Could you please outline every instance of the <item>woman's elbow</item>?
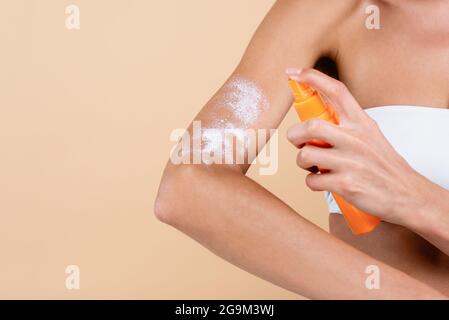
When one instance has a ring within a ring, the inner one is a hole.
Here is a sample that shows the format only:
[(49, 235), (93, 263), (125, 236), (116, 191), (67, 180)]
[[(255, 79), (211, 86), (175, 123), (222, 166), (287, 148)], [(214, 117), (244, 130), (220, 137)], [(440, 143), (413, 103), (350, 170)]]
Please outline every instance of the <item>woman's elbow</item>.
[(187, 201), (180, 201), (180, 199), (185, 199), (191, 197), (188, 195), (189, 189), (189, 180), (192, 184), (195, 167), (193, 166), (177, 166), (169, 165), (164, 172), (154, 204), (154, 213), (157, 219), (162, 222), (176, 227), (182, 223)]
[[(204, 216), (215, 212), (210, 208), (215, 205), (217, 198), (217, 194), (230, 193), (229, 189), (236, 184), (236, 180), (228, 181), (234, 177), (243, 175), (242, 171), (237, 167), (217, 166), (195, 165), (173, 165), (169, 164), (164, 172), (154, 206), (154, 212), (157, 219), (178, 229), (185, 229), (192, 226), (198, 227), (206, 217)], [(215, 193), (210, 191), (215, 189)]]
[(163, 192), (162, 194), (160, 190), (159, 190), (158, 194), (154, 202), (154, 214), (157, 219), (162, 222), (171, 225), (173, 220), (173, 208), (171, 208), (170, 201), (167, 199), (172, 196)]

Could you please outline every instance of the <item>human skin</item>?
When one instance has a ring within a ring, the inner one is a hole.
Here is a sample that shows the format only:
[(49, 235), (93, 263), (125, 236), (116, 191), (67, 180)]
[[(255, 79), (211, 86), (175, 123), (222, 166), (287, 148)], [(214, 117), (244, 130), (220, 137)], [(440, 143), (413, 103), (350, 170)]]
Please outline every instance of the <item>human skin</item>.
[[(291, 79), (310, 85), (324, 94), (330, 101), (339, 116), (339, 125), (316, 119), (297, 124), (288, 130), (288, 140), (300, 149), (297, 158), (298, 167), (306, 170), (315, 166), (331, 171), (326, 174), (310, 173), (306, 178), (306, 184), (312, 191), (326, 191), (335, 192), (357, 207), (378, 217), (387, 222), (403, 226), (421, 235), (447, 255), (449, 254), (449, 191), (433, 183), (413, 169), (394, 149), (384, 136), (377, 125), (361, 108), (344, 84), (313, 69), (305, 70), (291, 69), (287, 72)], [(320, 148), (306, 143), (314, 138), (325, 141), (332, 145), (332, 148)]]
[[(334, 59), (338, 65), (340, 77), (362, 108), (386, 105), (418, 105), (447, 108), (449, 104), (449, 95), (447, 85), (449, 78), (449, 61), (448, 54), (449, 40), (447, 36), (449, 28), (448, 1), (377, 1), (373, 2), (380, 7), (382, 28), (375, 31), (360, 27), (360, 18), (356, 15), (349, 18), (346, 25), (342, 27), (338, 52)], [(330, 232), (344, 241), (369, 254), (448, 294), (449, 294), (449, 256), (414, 232), (419, 226), (412, 226), (412, 230), (402, 226), (383, 222), (375, 231), (362, 237), (352, 235), (341, 215), (331, 214), (329, 218)], [(405, 206), (404, 215), (415, 216), (414, 210)], [(420, 219), (411, 218), (404, 223), (419, 223)], [(435, 204), (446, 198), (437, 197)], [(436, 239), (432, 236), (431, 240), (435, 243)], [(425, 212), (436, 212), (432, 209)], [(442, 194), (440, 189), (436, 194)], [(411, 197), (405, 197), (412, 202)], [(439, 228), (439, 233), (445, 229)], [(413, 187), (409, 189), (413, 194)]]
[[(312, 225), (272, 194), (244, 175), (249, 166), (205, 165), (175, 165), (168, 163), (164, 173), (155, 206), (155, 213), (159, 219), (174, 226), (225, 259), (246, 270), (283, 287), (311, 298), (444, 298), (432, 286), (447, 294), (447, 285), (449, 264), (441, 258), (425, 261), (419, 251), (427, 242), (421, 238), (410, 240), (411, 231), (396, 229), (385, 221), (371, 238), (371, 245), (348, 237), (342, 227), (343, 217), (332, 217), (331, 231), (353, 245), (351, 246)], [(369, 2), (351, 1), (282, 0), (277, 2), (257, 31), (240, 63), (230, 78), (243, 77), (257, 84), (265, 94), (271, 106), (250, 127), (256, 129), (276, 128), (291, 106), (292, 98), (286, 83), (285, 69), (291, 66), (311, 68), (320, 57), (325, 55), (333, 58), (339, 67), (340, 75), (361, 106), (393, 104), (419, 104), (433, 106), (445, 105), (447, 101), (447, 87), (432, 88), (433, 92), (422, 90), (431, 80), (446, 84), (449, 67), (440, 50), (441, 42), (429, 49), (442, 59), (427, 60), (428, 65), (421, 65), (409, 79), (397, 76), (404, 70), (409, 70), (411, 62), (416, 63), (416, 54), (400, 53), (383, 44), (385, 37), (392, 42), (399, 35), (383, 29), (380, 35), (364, 35), (364, 7)], [(218, 116), (213, 106), (227, 93), (225, 84), (195, 118), (207, 125)], [(366, 267), (373, 264), (379, 266), (382, 277), (381, 289), (369, 291), (364, 285)], [(410, 13), (410, 7), (398, 9), (395, 5), (378, 2), (397, 30), (396, 19)], [(373, 41), (364, 41), (366, 36), (378, 44), (388, 57), (373, 56)], [(398, 252), (385, 252), (385, 248), (394, 243)], [(382, 237), (384, 228), (389, 228), (389, 237)], [(402, 256), (399, 262), (389, 257)], [(296, 35), (294, 30), (307, 30)], [(398, 89), (386, 91), (384, 86)], [(385, 75), (385, 69), (395, 75)], [(181, 193), (184, 201), (177, 200)], [(379, 246), (377, 241), (383, 242), (385, 246)], [(365, 249), (370, 256), (359, 251)], [(369, 60), (359, 59), (365, 55)], [(439, 71), (446, 66), (446, 72)]]

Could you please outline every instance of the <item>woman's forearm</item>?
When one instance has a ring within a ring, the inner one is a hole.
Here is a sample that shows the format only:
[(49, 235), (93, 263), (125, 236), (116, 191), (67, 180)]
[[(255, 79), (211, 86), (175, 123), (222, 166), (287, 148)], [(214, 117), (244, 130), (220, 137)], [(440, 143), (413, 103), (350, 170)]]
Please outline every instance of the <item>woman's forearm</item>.
[[(304, 219), (272, 194), (237, 170), (230, 169), (223, 166), (174, 166), (169, 164), (164, 174), (155, 209), (157, 216), (163, 221), (172, 225), (198, 241), (213, 252), (234, 264), (275, 284), (311, 298), (356, 298), (360, 299), (393, 298), (444, 298), (438, 292), (403, 273), (364, 254), (328, 234)], [(376, 265), (380, 271), (380, 290), (370, 290), (364, 285), (368, 275), (365, 271), (369, 265)]]
[[(168, 165), (163, 176), (154, 211), (159, 219), (179, 229), (225, 259), (246, 270), (278, 285), (311, 298), (443, 298), (438, 292), (402, 273), (360, 252), (309, 223), (276, 197), (243, 174), (251, 160), (245, 164), (232, 168), (222, 165)], [(333, 1), (320, 10), (321, 19), (315, 19), (309, 15), (315, 9), (315, 1), (277, 1), (255, 34), (236, 70), (227, 82), (207, 104), (194, 120), (201, 120), (205, 128), (228, 128), (266, 130), (277, 127), (291, 106), (292, 99), (283, 70), (291, 66), (311, 67), (322, 55), (337, 54), (338, 33), (336, 28), (355, 9), (351, 2)], [(368, 276), (365, 271), (371, 264), (380, 268), (380, 290), (368, 290), (364, 282)], [(286, 30), (296, 30), (307, 27), (308, 32), (294, 41)], [(260, 93), (260, 99), (237, 88), (242, 84), (251, 83), (249, 93)], [(241, 108), (247, 111), (256, 110), (256, 117), (241, 117)], [(235, 114), (235, 101), (225, 102), (236, 96), (243, 98)]]
[(449, 191), (429, 181), (423, 177), (419, 179), (415, 179), (416, 183), (413, 187), (414, 193), (407, 199), (407, 203), (397, 207), (397, 210), (400, 211), (399, 215), (405, 217), (402, 224), (426, 239), (446, 254), (449, 255)]

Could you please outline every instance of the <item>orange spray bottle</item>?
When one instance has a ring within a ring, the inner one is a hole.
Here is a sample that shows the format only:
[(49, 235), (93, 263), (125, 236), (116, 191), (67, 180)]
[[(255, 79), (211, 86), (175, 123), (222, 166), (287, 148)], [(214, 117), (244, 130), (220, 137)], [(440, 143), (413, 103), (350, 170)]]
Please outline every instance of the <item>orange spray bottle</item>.
[[(320, 95), (316, 90), (309, 86), (298, 82), (289, 78), (289, 84), (294, 95), (294, 106), (301, 121), (305, 121), (314, 118), (318, 118), (335, 124), (339, 124), (338, 116), (330, 105), (325, 103)], [(336, 193), (332, 193), (349, 226), (354, 234), (359, 235), (371, 232), (380, 223), (380, 219), (364, 212), (358, 209), (347, 202), (340, 196)], [(328, 148), (332, 146), (323, 141), (313, 140), (307, 143), (319, 147)], [(329, 171), (320, 167), (320, 173), (325, 173)]]

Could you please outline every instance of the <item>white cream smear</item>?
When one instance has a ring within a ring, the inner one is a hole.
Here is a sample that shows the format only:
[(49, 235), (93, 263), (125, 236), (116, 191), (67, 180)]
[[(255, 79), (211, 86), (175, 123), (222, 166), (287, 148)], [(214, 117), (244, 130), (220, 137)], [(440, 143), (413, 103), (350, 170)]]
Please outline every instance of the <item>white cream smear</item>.
[(268, 102), (261, 90), (257, 85), (250, 81), (242, 78), (236, 78), (226, 85), (226, 93), (221, 105), (221, 107), (226, 108), (232, 112), (236, 119), (238, 119), (244, 127), (248, 127), (256, 122), (261, 112), (268, 106)]
[[(215, 159), (224, 155), (227, 160), (233, 156), (235, 150), (229, 146), (234, 145), (229, 142), (229, 137), (234, 138), (237, 144), (246, 148), (248, 144), (248, 137), (246, 131), (249, 128), (259, 119), (261, 113), (270, 106), (268, 101), (260, 88), (254, 83), (246, 79), (240, 77), (236, 77), (225, 86), (225, 91), (224, 95), (220, 97), (215, 107), (221, 113), (228, 113), (229, 117), (218, 119), (210, 126), (202, 130), (202, 153), (209, 155), (213, 154)], [(206, 164), (211, 161), (205, 161)]]
[[(235, 127), (228, 122), (225, 128), (206, 128), (202, 129), (202, 147), (201, 154), (202, 152), (203, 163), (210, 164), (215, 163), (220, 164), (224, 163), (229, 164), (236, 164), (237, 161), (241, 162), (244, 160), (236, 160), (239, 159), (243, 159), (248, 143), (247, 133), (245, 129)], [(234, 159), (234, 152), (236, 155), (236, 159)]]

